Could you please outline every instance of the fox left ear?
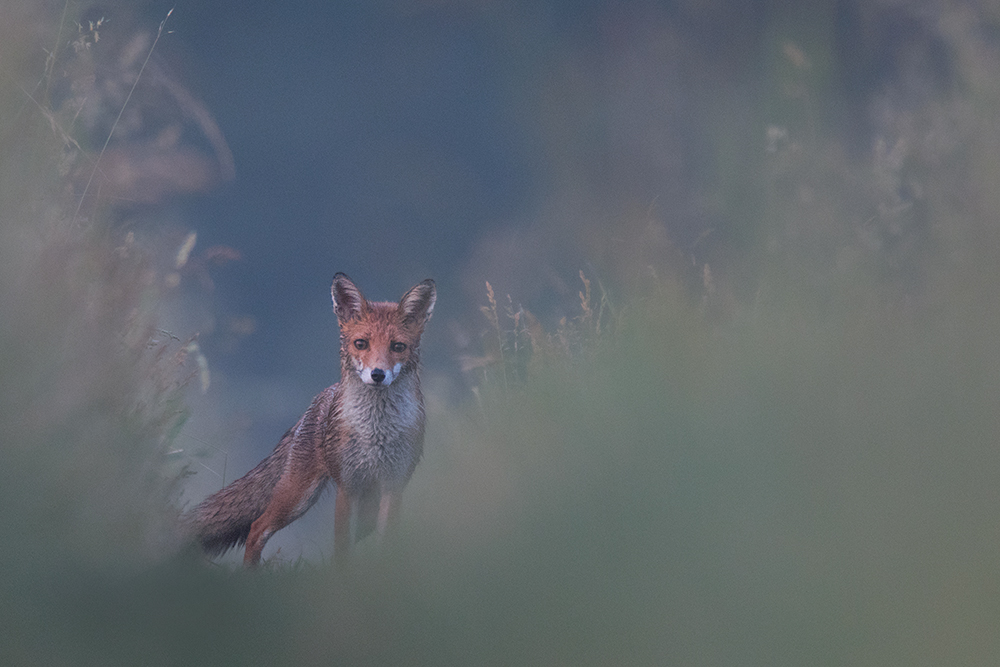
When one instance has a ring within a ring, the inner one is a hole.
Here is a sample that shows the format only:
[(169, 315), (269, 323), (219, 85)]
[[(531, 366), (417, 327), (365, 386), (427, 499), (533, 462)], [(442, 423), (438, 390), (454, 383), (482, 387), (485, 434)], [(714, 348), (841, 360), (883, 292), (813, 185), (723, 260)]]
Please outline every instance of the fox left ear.
[(352, 319), (357, 316), (367, 307), (367, 303), (362, 293), (345, 273), (337, 273), (334, 278), (331, 289), (331, 294), (335, 313), (340, 321), (344, 322)]
[(434, 281), (430, 279), (426, 279), (409, 290), (400, 300), (399, 307), (404, 316), (404, 320), (414, 322), (421, 326), (431, 317), (436, 300), (436, 289)]

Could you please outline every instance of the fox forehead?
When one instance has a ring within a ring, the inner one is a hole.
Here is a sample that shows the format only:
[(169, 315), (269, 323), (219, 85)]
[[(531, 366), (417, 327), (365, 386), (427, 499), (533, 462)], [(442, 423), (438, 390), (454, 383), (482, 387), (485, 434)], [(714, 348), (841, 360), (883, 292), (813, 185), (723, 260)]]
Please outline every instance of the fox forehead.
[(365, 338), (371, 343), (378, 341), (387, 345), (394, 341), (412, 343), (419, 338), (420, 332), (415, 326), (406, 324), (396, 304), (387, 302), (368, 302), (368, 308), (356, 317), (340, 324), (341, 333), (346, 339)]

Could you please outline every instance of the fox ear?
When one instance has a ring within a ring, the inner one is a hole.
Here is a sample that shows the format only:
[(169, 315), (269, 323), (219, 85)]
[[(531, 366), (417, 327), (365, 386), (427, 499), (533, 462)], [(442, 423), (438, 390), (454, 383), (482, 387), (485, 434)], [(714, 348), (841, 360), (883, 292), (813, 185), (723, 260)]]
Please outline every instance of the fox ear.
[(421, 326), (431, 317), (436, 300), (436, 289), (434, 281), (430, 279), (426, 279), (409, 290), (401, 299), (398, 306), (404, 317), (404, 321), (414, 322)]
[(331, 293), (334, 311), (340, 321), (347, 321), (356, 317), (367, 307), (367, 303), (362, 293), (345, 273), (337, 273), (334, 277), (331, 289)]

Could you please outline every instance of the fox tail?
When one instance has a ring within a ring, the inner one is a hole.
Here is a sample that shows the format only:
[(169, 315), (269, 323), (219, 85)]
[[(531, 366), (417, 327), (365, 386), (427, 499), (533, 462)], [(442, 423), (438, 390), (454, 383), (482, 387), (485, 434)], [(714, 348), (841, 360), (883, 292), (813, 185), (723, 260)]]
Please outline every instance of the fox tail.
[(181, 518), (189, 537), (198, 542), (206, 554), (213, 556), (220, 555), (234, 547), (242, 545), (246, 542), (252, 523), (263, 514), (269, 504), (275, 487), (283, 471), (289, 450), (286, 436), (274, 451), (249, 472), (206, 499)]

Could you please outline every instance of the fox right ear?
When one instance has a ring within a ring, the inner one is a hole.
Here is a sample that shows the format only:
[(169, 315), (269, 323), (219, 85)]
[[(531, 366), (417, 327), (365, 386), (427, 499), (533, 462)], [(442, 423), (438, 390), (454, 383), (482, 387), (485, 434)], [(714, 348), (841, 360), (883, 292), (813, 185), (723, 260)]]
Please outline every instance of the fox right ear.
[(412, 288), (401, 298), (398, 308), (403, 313), (405, 320), (412, 321), (422, 327), (430, 317), (433, 311), (436, 300), (436, 289), (434, 281), (430, 279), (426, 279)]
[(358, 316), (366, 308), (367, 303), (362, 293), (346, 274), (338, 272), (334, 277), (331, 289), (331, 293), (334, 311), (340, 321), (348, 321)]

